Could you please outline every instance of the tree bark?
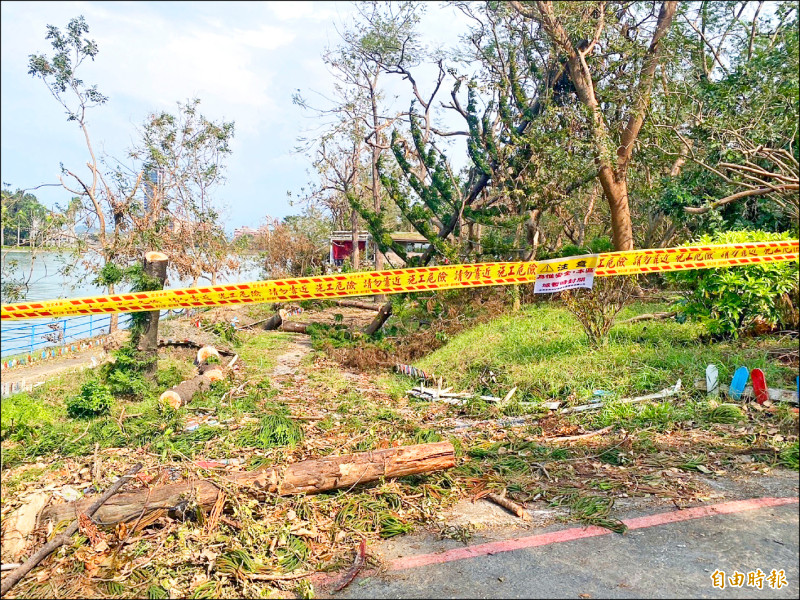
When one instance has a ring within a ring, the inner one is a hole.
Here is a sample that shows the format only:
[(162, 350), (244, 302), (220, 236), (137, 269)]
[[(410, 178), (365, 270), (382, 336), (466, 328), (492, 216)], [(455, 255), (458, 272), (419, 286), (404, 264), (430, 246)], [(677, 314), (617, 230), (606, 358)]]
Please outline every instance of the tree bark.
[(381, 305), (374, 302), (361, 301), (353, 300), (334, 300), (333, 303), (338, 306), (347, 307), (357, 308), (367, 310), (371, 310), (378, 311), (381, 309)]
[(626, 173), (619, 177), (609, 166), (602, 166), (599, 175), (602, 188), (610, 209), (613, 241), (615, 250), (633, 250), (633, 231), (629, 205)]
[(0, 596), (4, 595), (28, 573), (55, 550), (71, 541), (71, 536), (80, 528), (77, 519), (79, 514), (83, 513), (90, 519), (106, 501), (110, 498), (135, 474), (142, 468), (142, 463), (137, 463), (122, 476), (103, 494), (94, 503), (83, 502), (79, 511), (72, 516), (72, 522), (65, 531), (42, 547), (23, 564), (4, 579), (0, 591)]
[[(258, 497), (264, 498), (269, 494), (283, 495), (310, 494), (350, 487), (379, 480), (447, 469), (455, 466), (454, 448), (450, 442), (438, 442), (302, 461), (281, 467), (269, 468), (256, 471), (226, 473), (226, 480), (237, 485), (246, 486)], [(96, 520), (104, 526), (139, 518), (144, 513), (159, 510), (166, 513), (190, 496), (205, 512), (214, 506), (219, 489), (209, 481), (199, 481), (175, 483), (113, 496), (96, 512)], [(65, 520), (72, 520), (91, 503), (91, 499), (83, 499), (72, 503), (53, 506), (43, 510), (40, 520), (56, 523)]]
[[(118, 325), (119, 313), (111, 313), (109, 320), (109, 335), (116, 331), (118, 329)], [(115, 292), (115, 288), (113, 284), (108, 286), (108, 293), (112, 296)]]
[[(377, 73), (375, 79), (370, 84), (370, 94), (374, 135), (374, 144), (372, 145), (371, 162), (372, 194), (374, 211), (378, 216), (381, 212), (380, 183), (378, 169), (378, 162), (380, 157), (381, 151), (379, 147), (380, 138), (379, 133), (379, 118), (376, 97)], [(375, 258), (375, 270), (379, 271), (383, 269), (383, 256), (377, 244), (375, 244), (374, 252)], [(385, 295), (381, 294), (376, 297), (376, 302), (385, 302)]]
[(364, 333), (369, 336), (371, 336), (381, 328), (391, 315), (392, 311), (391, 302), (386, 302), (380, 309), (378, 313), (371, 323), (365, 328)]
[[(154, 310), (147, 313), (144, 327), (139, 338), (138, 349), (144, 360), (148, 362), (146, 373), (150, 376), (154, 376), (157, 370), (158, 330), (160, 310)], [(161, 283), (158, 289), (163, 289), (168, 265), (168, 258), (165, 254), (158, 252), (149, 252), (145, 254), (143, 268), (145, 277), (157, 280)]]
[(308, 333), (307, 329), (311, 323), (304, 323), (284, 321), (279, 328), (282, 331), (307, 334)]
[(283, 314), (280, 314), (284, 311), (278, 311), (275, 315), (264, 322), (261, 329), (268, 330), (274, 330), (280, 328), (283, 322)]

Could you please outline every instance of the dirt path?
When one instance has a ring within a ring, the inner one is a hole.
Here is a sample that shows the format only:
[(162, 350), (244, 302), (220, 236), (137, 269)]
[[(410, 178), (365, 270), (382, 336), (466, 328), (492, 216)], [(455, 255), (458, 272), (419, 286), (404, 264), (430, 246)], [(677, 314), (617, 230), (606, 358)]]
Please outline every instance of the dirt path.
[(59, 373), (70, 370), (97, 366), (105, 360), (107, 355), (101, 346), (74, 353), (69, 356), (46, 361), (25, 367), (17, 367), (3, 372), (2, 377), (3, 384), (15, 383), (25, 381), (26, 384), (33, 384), (46, 381)]
[(311, 352), (312, 349), (310, 337), (305, 335), (295, 339), (288, 348), (286, 352), (280, 355), (276, 358), (277, 364), (273, 369), (270, 374), (271, 379), (278, 380), (288, 375), (294, 375), (299, 369), (302, 359)]

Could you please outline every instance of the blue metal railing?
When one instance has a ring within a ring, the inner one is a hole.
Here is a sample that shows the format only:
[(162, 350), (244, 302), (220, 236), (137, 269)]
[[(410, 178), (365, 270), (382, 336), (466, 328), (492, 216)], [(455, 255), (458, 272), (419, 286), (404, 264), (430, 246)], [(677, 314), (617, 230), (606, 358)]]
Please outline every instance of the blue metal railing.
[[(2, 345), (0, 349), (0, 356), (4, 357), (22, 354), (31, 354), (35, 351), (51, 347), (65, 346), (80, 340), (91, 338), (109, 333), (111, 315), (89, 315), (85, 316), (58, 319), (50, 322), (39, 322), (16, 324), (9, 326), (2, 324)], [(133, 315), (129, 313), (119, 315), (118, 325), (121, 330), (129, 327)], [(186, 311), (165, 311), (161, 311), (161, 318), (167, 318), (181, 314)]]

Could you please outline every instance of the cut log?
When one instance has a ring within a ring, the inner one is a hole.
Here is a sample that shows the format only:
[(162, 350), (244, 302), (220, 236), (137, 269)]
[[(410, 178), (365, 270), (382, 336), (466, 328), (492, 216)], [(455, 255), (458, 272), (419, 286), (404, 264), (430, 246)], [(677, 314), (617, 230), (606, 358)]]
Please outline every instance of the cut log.
[(159, 398), (159, 402), (177, 409), (189, 403), (195, 394), (209, 388), (214, 381), (221, 380), (224, 376), (224, 370), (222, 365), (216, 363), (208, 364), (209, 360), (213, 358), (219, 360), (221, 359), (220, 353), (212, 346), (204, 346), (198, 350), (197, 357), (194, 363), (199, 364), (199, 374), (178, 384), (169, 390), (163, 392)]
[(278, 330), (289, 332), (307, 334), (308, 332), (307, 330), (310, 324), (306, 323), (283, 321)]
[(282, 324), (284, 320), (285, 316), (285, 311), (281, 308), (276, 314), (265, 321), (262, 326), (262, 329), (267, 330), (274, 330), (279, 328)]
[(379, 311), (383, 305), (373, 302), (353, 300), (334, 300), (333, 303), (338, 306), (356, 308), (366, 310)]
[(195, 361), (195, 365), (203, 365), (208, 363), (212, 358), (219, 362), (223, 361), (219, 352), (215, 347), (211, 346), (203, 346), (198, 350)]
[[(247, 487), (258, 497), (264, 497), (268, 494), (287, 495), (316, 493), (368, 483), (384, 478), (398, 477), (447, 469), (455, 465), (454, 447), (448, 442), (438, 442), (302, 461), (284, 466), (254, 471), (225, 474), (227, 482)], [(218, 488), (209, 481), (180, 482), (113, 496), (97, 511), (96, 520), (100, 525), (110, 525), (139, 518), (143, 512), (161, 511), (167, 513), (190, 497), (204, 510), (209, 511), (217, 500)], [(77, 514), (92, 502), (90, 498), (46, 508), (40, 520), (57, 523), (63, 520), (74, 520)]]
[[(146, 369), (147, 375), (154, 376), (157, 370), (158, 331), (160, 310), (154, 310), (146, 313), (146, 319), (143, 327), (136, 342), (139, 351), (148, 364)], [(158, 283), (158, 287), (152, 289), (163, 289), (166, 278), (168, 258), (165, 254), (158, 252), (147, 252), (144, 257), (143, 264), (144, 275), (148, 279)]]
[(71, 541), (71, 537), (78, 529), (77, 514), (83, 514), (90, 519), (106, 501), (110, 498), (134, 475), (142, 468), (142, 463), (137, 463), (122, 476), (93, 503), (84, 503), (81, 508), (80, 513), (76, 513), (71, 523), (62, 534), (57, 536), (43, 546), (24, 563), (9, 574), (0, 587), (0, 596), (3, 596), (45, 558), (55, 550)]
[(386, 302), (380, 309), (378, 313), (371, 323), (364, 330), (365, 335), (371, 336), (379, 330), (390, 316), (391, 316), (392, 310), (391, 302)]
[(4, 521), (4, 532), (2, 542), (2, 559), (14, 561), (20, 558), (24, 553), (28, 542), (28, 538), (35, 528), (37, 516), (47, 503), (49, 495), (43, 492), (38, 492), (25, 499), (25, 503)]

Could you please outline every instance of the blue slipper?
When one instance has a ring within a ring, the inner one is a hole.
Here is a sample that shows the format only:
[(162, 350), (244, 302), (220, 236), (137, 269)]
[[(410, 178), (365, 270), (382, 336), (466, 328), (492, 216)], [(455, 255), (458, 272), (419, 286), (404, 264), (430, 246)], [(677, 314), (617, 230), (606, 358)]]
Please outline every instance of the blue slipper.
[(747, 382), (749, 375), (749, 370), (744, 366), (739, 368), (735, 371), (729, 390), (729, 394), (732, 399), (739, 400), (741, 397)]

